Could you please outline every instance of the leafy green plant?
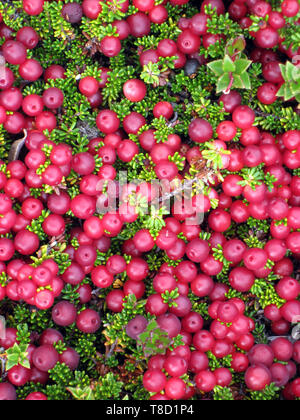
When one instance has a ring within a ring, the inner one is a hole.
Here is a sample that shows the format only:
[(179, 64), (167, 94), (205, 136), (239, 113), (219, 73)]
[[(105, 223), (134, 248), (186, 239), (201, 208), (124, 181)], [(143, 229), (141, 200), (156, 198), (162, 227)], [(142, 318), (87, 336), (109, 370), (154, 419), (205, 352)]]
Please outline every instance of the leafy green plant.
[(78, 386), (76, 387), (68, 387), (67, 390), (71, 393), (75, 400), (89, 401), (93, 401), (95, 400), (95, 396), (93, 391), (91, 387), (89, 386), (84, 387)]
[(202, 154), (203, 158), (207, 161), (207, 165), (212, 168), (216, 171), (222, 169), (223, 169), (223, 163), (222, 156), (229, 155), (232, 153), (228, 150), (220, 149), (220, 150), (216, 148), (215, 144), (212, 141), (211, 143), (207, 142), (204, 146), (205, 148), (202, 152)]
[(231, 89), (235, 88), (238, 89), (251, 89), (251, 80), (247, 71), (252, 62), (245, 57), (242, 53), (246, 45), (243, 37), (240, 37), (227, 44), (225, 51), (225, 55), (222, 60), (218, 60), (208, 63), (208, 66), (218, 78), (216, 88), (217, 93), (223, 92), (224, 93), (229, 93)]
[(300, 45), (300, 26), (296, 23), (299, 18), (299, 12), (298, 15), (286, 19), (287, 24), (282, 28), (279, 31), (280, 36), (284, 39), (283, 43), (287, 48), (291, 48), (291, 49), (294, 53)]
[(176, 307), (179, 305), (173, 301), (179, 297), (179, 295), (178, 288), (175, 289), (169, 292), (168, 290), (164, 293), (161, 295), (164, 302), (165, 303), (171, 308), (172, 307)]
[(264, 310), (266, 306), (273, 304), (280, 308), (284, 305), (285, 301), (279, 297), (273, 284), (269, 282), (266, 282), (265, 279), (256, 279), (255, 283), (252, 287), (251, 289), (251, 293), (257, 297), (259, 304)]
[(300, 103), (300, 67), (292, 64), (289, 60), (285, 65), (281, 64), (280, 65), (281, 72), (285, 82), (280, 88), (277, 93), (277, 97), (283, 97), (285, 101), (291, 100), (294, 96), (296, 100)]
[(124, 299), (123, 311), (119, 313), (113, 315), (108, 313), (104, 322), (105, 329), (103, 333), (107, 341), (106, 344), (109, 345), (114, 345), (115, 342), (121, 347), (126, 347), (134, 351), (136, 347), (126, 333), (125, 328), (129, 321), (136, 317), (138, 315), (142, 315), (144, 311), (144, 307), (146, 303), (145, 300), (137, 302), (135, 295), (130, 295)]
[(28, 354), (27, 350), (28, 348), (28, 344), (19, 344), (15, 343), (13, 347), (9, 348), (6, 352), (6, 370), (9, 370), (15, 366), (20, 365), (26, 368), (30, 369), (30, 363), (28, 359)]
[(95, 389), (94, 393), (97, 400), (105, 400), (116, 399), (120, 398), (120, 396), (123, 386), (123, 382), (121, 382), (117, 376), (110, 372), (107, 375), (100, 377)]
[(103, 400), (118, 399), (123, 388), (123, 384), (113, 373), (109, 373), (101, 378), (92, 386), (83, 386), (79, 384), (75, 387), (68, 386), (67, 390), (70, 392), (75, 400), (93, 401), (94, 400)]
[(238, 182), (238, 184), (244, 187), (247, 186), (251, 187), (254, 190), (263, 183), (268, 187), (269, 191), (272, 191), (273, 187), (277, 180), (274, 175), (272, 175), (269, 173), (264, 173), (263, 169), (263, 165), (258, 165), (257, 167), (249, 168), (246, 167), (241, 170), (240, 175), (242, 176), (243, 180)]
[(251, 400), (276, 400), (278, 397), (278, 392), (280, 389), (274, 383), (270, 383), (272, 384), (266, 386), (266, 388), (262, 391), (255, 391), (251, 392)]
[(230, 388), (226, 387), (216, 386), (213, 391), (214, 393), (214, 400), (219, 401), (219, 400), (232, 401), (234, 400), (232, 392)]
[(210, 350), (207, 354), (209, 361), (209, 366), (211, 371), (214, 371), (219, 368), (224, 367), (230, 368), (231, 367), (232, 359), (232, 355), (229, 355), (221, 359), (218, 359)]
[(205, 6), (205, 13), (210, 17), (207, 24), (208, 33), (216, 34), (225, 33), (228, 39), (235, 37), (243, 32), (241, 27), (238, 23), (233, 21), (230, 16), (228, 12), (220, 15), (210, 4)]
[(35, 219), (32, 220), (31, 225), (28, 226), (27, 229), (28, 230), (34, 233), (38, 236), (40, 240), (45, 241), (48, 237), (43, 230), (41, 226), (45, 219), (50, 215), (50, 211), (48, 210), (43, 210), (41, 216), (40, 214), (39, 218)]
[(142, 347), (145, 357), (149, 357), (156, 354), (165, 354), (167, 349), (171, 346), (172, 341), (169, 337), (167, 332), (160, 329), (156, 321), (151, 321), (148, 325), (145, 332), (140, 335), (138, 341), (138, 346)]

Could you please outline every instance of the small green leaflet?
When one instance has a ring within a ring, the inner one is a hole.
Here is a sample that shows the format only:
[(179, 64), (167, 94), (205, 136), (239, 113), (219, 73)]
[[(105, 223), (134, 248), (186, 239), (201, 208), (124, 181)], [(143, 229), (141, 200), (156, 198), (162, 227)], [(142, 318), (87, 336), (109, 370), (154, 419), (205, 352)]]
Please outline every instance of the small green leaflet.
[(280, 88), (277, 93), (277, 97), (283, 97), (285, 101), (290, 100), (295, 97), (300, 104), (300, 68), (294, 65), (288, 61), (286, 65), (280, 64), (281, 72), (285, 82)]
[(241, 58), (241, 59), (236, 60), (234, 64), (235, 64), (235, 73), (239, 75), (245, 73), (250, 66), (252, 62), (249, 60)]
[(226, 73), (234, 73), (236, 71), (236, 67), (234, 62), (232, 60), (228, 55), (225, 55), (223, 62), (223, 71)]
[(225, 55), (224, 60), (217, 60), (211, 63), (208, 63), (208, 67), (218, 76), (218, 80), (216, 90), (217, 93), (224, 92), (229, 92), (231, 88), (242, 89), (251, 89), (251, 83), (250, 78), (247, 71), (250, 66), (252, 62), (244, 58), (237, 58), (234, 62), (229, 55)]
[(215, 61), (207, 64), (207, 66), (218, 76), (220, 76), (224, 74), (223, 64), (223, 60), (217, 60)]
[(229, 74), (225, 73), (218, 79), (217, 86), (217, 93), (226, 91), (230, 83), (230, 78)]
[(27, 353), (28, 345), (26, 344), (20, 344), (15, 343), (13, 347), (8, 349), (6, 352), (6, 356), (7, 360), (6, 365), (6, 370), (9, 370), (15, 366), (20, 365), (26, 368), (30, 369), (30, 363), (27, 357), (28, 357), (28, 351)]
[(81, 400), (90, 401), (95, 400), (95, 398), (92, 390), (90, 387), (86, 387), (82, 389), (79, 387), (76, 388), (72, 387), (67, 388), (67, 389), (72, 395), (76, 400)]

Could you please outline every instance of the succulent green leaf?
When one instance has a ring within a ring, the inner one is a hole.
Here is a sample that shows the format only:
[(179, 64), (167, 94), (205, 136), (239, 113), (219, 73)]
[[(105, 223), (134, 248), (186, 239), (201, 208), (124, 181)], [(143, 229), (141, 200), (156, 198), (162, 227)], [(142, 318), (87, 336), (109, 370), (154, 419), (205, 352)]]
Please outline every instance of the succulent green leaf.
[(234, 78), (233, 88), (239, 89), (243, 89), (244, 87), (242, 80), (240, 75), (235, 75)]
[(235, 73), (239, 75), (240, 75), (246, 71), (250, 66), (252, 62), (250, 60), (244, 59), (239, 59), (234, 62), (236, 68)]
[(225, 73), (231, 73), (235, 72), (236, 68), (235, 64), (232, 60), (228, 55), (225, 55), (223, 62), (223, 69)]
[(297, 94), (300, 93), (300, 81), (299, 83), (295, 82), (294, 82), (290, 84), (291, 91), (292, 91), (295, 96)]
[(245, 72), (240, 75), (241, 80), (243, 84), (243, 88), (246, 89), (251, 89), (251, 83), (249, 75)]
[(285, 82), (280, 88), (277, 93), (277, 97), (283, 97), (285, 101), (291, 100), (295, 97), (299, 103), (300, 89), (300, 68), (294, 65), (289, 61), (284, 65), (280, 64), (281, 72)]
[(83, 400), (88, 401), (95, 400), (95, 398), (91, 387), (86, 386), (88, 387), (81, 388), (79, 387), (76, 388), (72, 387), (67, 388), (67, 389), (72, 395), (76, 400)]
[(155, 327), (156, 329), (157, 325), (156, 321), (153, 321), (149, 323), (147, 327), (147, 331), (152, 331)]
[(15, 366), (19, 365), (18, 364), (18, 357), (17, 355), (13, 355), (8, 359), (10, 360), (7, 360), (6, 366), (6, 370), (8, 371)]
[(287, 81), (288, 80), (286, 66), (282, 64), (280, 64), (281, 73), (285, 81)]
[(294, 66), (293, 75), (292, 73), (293, 79), (293, 80), (297, 82), (300, 81), (300, 67)]
[(286, 73), (287, 79), (285, 80), (290, 81), (294, 80), (294, 73), (296, 68), (289, 60), (286, 65)]
[(285, 85), (283, 84), (277, 92), (277, 97), (283, 97), (285, 93)]
[(286, 83), (284, 86), (284, 98), (286, 101), (291, 99), (293, 98), (295, 94), (292, 89), (292, 86), (291, 85)]
[(20, 365), (26, 368), (30, 369), (30, 363), (27, 357), (28, 356), (28, 352), (27, 351), (28, 345), (24, 344), (20, 344), (15, 343), (13, 347), (8, 349), (6, 353), (7, 358), (6, 365), (6, 369), (9, 370), (15, 366)]
[(224, 74), (223, 65), (223, 60), (217, 60), (215, 61), (207, 64), (207, 66), (218, 76), (220, 76)]
[(228, 73), (224, 73), (218, 80), (217, 85), (217, 90), (216, 88), (217, 93), (223, 92), (224, 91), (229, 87), (230, 83), (230, 77)]
[(240, 36), (234, 40), (232, 45), (236, 51), (238, 51), (242, 52), (246, 47), (246, 42), (243, 36)]

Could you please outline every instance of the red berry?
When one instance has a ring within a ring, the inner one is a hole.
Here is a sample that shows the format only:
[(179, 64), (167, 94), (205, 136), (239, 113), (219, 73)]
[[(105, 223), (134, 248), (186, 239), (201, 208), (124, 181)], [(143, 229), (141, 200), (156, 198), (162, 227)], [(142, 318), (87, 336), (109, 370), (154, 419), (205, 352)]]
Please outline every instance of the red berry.
[(120, 52), (122, 48), (121, 42), (118, 37), (110, 36), (105, 36), (107, 37), (103, 38), (100, 44), (100, 49), (103, 54), (108, 57), (113, 57), (117, 56)]
[(20, 42), (18, 41), (8, 40), (3, 44), (2, 49), (3, 55), (6, 61), (11, 64), (14, 65), (21, 65), (25, 62), (26, 58), (27, 55), (25, 46)]
[(82, 8), (84, 15), (90, 19), (95, 20), (101, 12), (102, 11), (102, 7), (99, 1), (100, 0), (84, 0), (82, 4)]
[(87, 334), (92, 334), (98, 331), (99, 327), (100, 329), (101, 322), (99, 314), (95, 311), (91, 309), (84, 309), (77, 317), (76, 324), (78, 329), (83, 332)]
[(196, 375), (195, 380), (197, 388), (201, 391), (206, 393), (210, 392), (214, 389), (217, 384), (217, 381), (215, 376), (212, 372), (203, 370)]
[(166, 386), (167, 382), (166, 376), (159, 370), (149, 370), (144, 374), (143, 379), (143, 384), (146, 390), (150, 392), (159, 392), (163, 390), (164, 390), (165, 386)]
[(138, 13), (131, 15), (127, 18), (127, 22), (128, 22), (130, 26), (131, 34), (135, 37), (140, 38), (149, 35), (151, 30), (151, 22), (149, 18), (146, 14), (142, 12), (138, 12)]
[(247, 106), (238, 106), (234, 111), (232, 117), (234, 123), (238, 128), (245, 129), (250, 127), (254, 124), (255, 116), (254, 111)]
[(153, 0), (133, 0), (133, 4), (139, 11), (144, 12), (149, 12), (155, 5), (155, 1)]
[(96, 123), (99, 130), (103, 132), (105, 134), (110, 134), (115, 132), (119, 129), (120, 123), (119, 119), (117, 115), (114, 111), (108, 110), (102, 110), (98, 115), (96, 119)]
[(254, 365), (249, 368), (246, 372), (245, 377), (245, 381), (248, 388), (253, 391), (262, 391), (268, 385), (270, 385), (272, 378), (271, 374), (268, 368), (263, 365)]
[(189, 29), (182, 31), (177, 40), (177, 44), (178, 48), (182, 53), (187, 54), (192, 54), (198, 52), (201, 44), (201, 38)]
[(23, 7), (26, 13), (33, 16), (39, 15), (43, 10), (44, 4), (44, 0), (23, 0)]
[(134, 102), (138, 102), (142, 101), (145, 97), (147, 93), (147, 89), (145, 83), (140, 80), (136, 79), (132, 79), (130, 80), (129, 80), (124, 84), (123, 89), (124, 94), (129, 101)]
[(213, 130), (211, 125), (208, 121), (201, 119), (198, 118), (193, 121), (192, 122), (189, 127), (189, 135), (192, 141), (196, 142), (197, 143), (204, 143), (210, 140), (213, 136)]
[(281, 5), (282, 14), (287, 17), (292, 17), (296, 16), (299, 12), (300, 8), (299, 3), (297, 0), (284, 0), (282, 4)]

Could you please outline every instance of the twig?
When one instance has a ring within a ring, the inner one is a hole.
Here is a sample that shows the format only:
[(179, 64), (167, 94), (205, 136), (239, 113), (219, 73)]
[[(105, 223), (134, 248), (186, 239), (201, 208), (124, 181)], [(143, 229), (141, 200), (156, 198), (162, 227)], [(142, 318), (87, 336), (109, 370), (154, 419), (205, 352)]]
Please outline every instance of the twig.
[(118, 343), (118, 339), (117, 338), (110, 348), (109, 352), (107, 353), (105, 359), (106, 357), (106, 360), (110, 358), (113, 354), (115, 349), (116, 348)]
[(8, 159), (9, 163), (10, 162), (17, 160), (18, 160), (20, 153), (24, 145), (28, 134), (26, 129), (23, 130), (24, 136), (24, 137), (14, 142), (13, 143), (9, 152)]
[(293, 339), (293, 340), (297, 341), (300, 340), (300, 324), (299, 324), (295, 326), (292, 331), (291, 335)]
[(78, 128), (79, 132), (90, 140), (90, 139), (99, 137), (99, 130), (95, 127), (90, 126), (89, 124), (82, 121), (80, 121), (76, 128)]

